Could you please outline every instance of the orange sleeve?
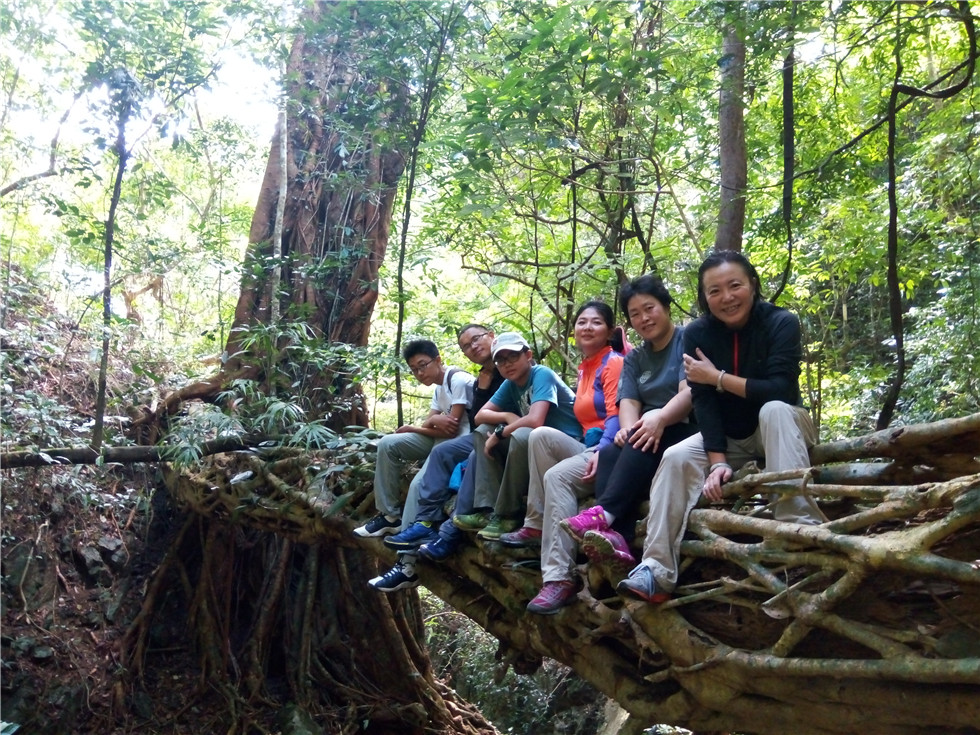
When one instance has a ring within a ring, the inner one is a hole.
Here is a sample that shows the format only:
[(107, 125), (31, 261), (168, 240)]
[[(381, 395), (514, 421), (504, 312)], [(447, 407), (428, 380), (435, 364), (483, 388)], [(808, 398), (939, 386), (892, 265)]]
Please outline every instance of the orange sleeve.
[(617, 416), (619, 412), (618, 405), (616, 400), (620, 378), (624, 362), (623, 356), (616, 354), (612, 354), (608, 359), (600, 377), (603, 389), (607, 417)]

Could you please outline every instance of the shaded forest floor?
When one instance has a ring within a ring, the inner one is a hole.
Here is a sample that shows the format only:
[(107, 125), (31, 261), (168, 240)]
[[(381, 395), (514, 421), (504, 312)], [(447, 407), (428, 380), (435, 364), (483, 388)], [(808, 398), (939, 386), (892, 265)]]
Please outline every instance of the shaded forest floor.
[[(3, 495), (2, 530), (2, 720), (20, 725), (20, 733), (210, 732), (221, 718), (224, 702), (201, 691), (194, 661), (179, 614), (155, 631), (154, 662), (140, 695), (124, 698), (116, 645), (139, 608), (143, 589), (165, 549), (175, 519), (156, 467), (140, 464), (127, 466), (82, 466), (19, 470), (0, 473)], [(11, 273), (5, 293), (0, 335), (2, 354), (2, 432), (4, 449), (31, 443), (38, 447), (83, 445), (92, 422), (99, 353), (74, 324), (60, 316), (16, 273)], [(165, 360), (133, 369), (132, 357), (117, 349), (109, 364), (110, 405), (149, 399), (167, 389), (165, 382), (157, 386), (150, 376), (158, 374)], [(121, 434), (127, 418), (115, 415), (108, 428)]]

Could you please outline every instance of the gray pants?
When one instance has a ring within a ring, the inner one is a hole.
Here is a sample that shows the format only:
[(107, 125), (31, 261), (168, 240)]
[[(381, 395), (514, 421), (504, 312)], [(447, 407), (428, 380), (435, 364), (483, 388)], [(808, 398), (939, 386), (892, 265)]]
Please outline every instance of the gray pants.
[(528, 445), (531, 428), (522, 427), (515, 430), (507, 440), (506, 459), (502, 464), (498, 458), (487, 458), (484, 452), (487, 436), (487, 431), (478, 431), (474, 433), (474, 448), (477, 459), (477, 501), (481, 500), (481, 482), (492, 484), (497, 481), (498, 490), (493, 504), (495, 513), (504, 518), (519, 518), (525, 503), (524, 500), (529, 486)]
[[(686, 528), (688, 516), (700, 497), (709, 465), (701, 434), (699, 433), (667, 449), (652, 483), (646, 535), (643, 552), (643, 563), (652, 569), (657, 585), (667, 591), (672, 591), (677, 583), (679, 549)], [(775, 472), (810, 467), (807, 448), (816, 442), (816, 433), (808, 412), (803, 408), (772, 400), (762, 406), (758, 428), (752, 436), (739, 440), (728, 438), (726, 457), (729, 464), (736, 469), (751, 460), (764, 459), (767, 472)], [(774, 514), (777, 520), (805, 524), (822, 523), (821, 513), (807, 497), (787, 496), (775, 505)]]
[(593, 494), (593, 482), (581, 479), (592, 450), (585, 451), (584, 445), (560, 431), (547, 427), (538, 427), (531, 432), (529, 442), (529, 462), (530, 480), (524, 525), (542, 530), (541, 569), (544, 582), (571, 580), (574, 567), (575, 543), (559, 526), (560, 521), (577, 513), (579, 500)]
[[(418, 497), (418, 486), (424, 474), (432, 448), (438, 443), (445, 440), (431, 438), (417, 433), (387, 434), (378, 443), (374, 484), (375, 504), (378, 511), (389, 516), (400, 516), (408, 520), (409, 526), (413, 522), (417, 511)], [(426, 459), (424, 464), (411, 482), (402, 513), (401, 490), (401, 480), (405, 463)]]
[(472, 466), (467, 471), (472, 472), (472, 480), (474, 484), (472, 503), (472, 509), (485, 508), (493, 508), (496, 504), (503, 477), (503, 467), (499, 462), (487, 458), (483, 451), (486, 441), (493, 426), (489, 425), (480, 425), (473, 432), (473, 446), (474, 454)]
[(581, 479), (592, 449), (561, 461), (546, 473), (544, 479), (545, 492), (543, 518), (541, 560), (542, 582), (572, 580), (575, 564), (576, 543), (559, 525), (561, 521), (577, 514), (580, 501), (594, 493), (594, 482)]

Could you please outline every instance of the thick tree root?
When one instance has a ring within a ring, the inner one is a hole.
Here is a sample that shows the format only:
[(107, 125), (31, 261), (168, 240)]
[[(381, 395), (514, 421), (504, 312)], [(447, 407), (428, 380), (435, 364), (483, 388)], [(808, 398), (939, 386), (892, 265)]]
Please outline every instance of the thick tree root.
[[(341, 731), (382, 733), (435, 731), (468, 735), (487, 735), (496, 731), (473, 709), (433, 676), (426, 651), (416, 643), (423, 638), (418, 597), (407, 593), (387, 595), (370, 590), (365, 581), (379, 572), (374, 557), (354, 548), (346, 523), (338, 516), (324, 517), (319, 503), (328, 493), (306, 496), (245, 454), (225, 467), (214, 465), (202, 475), (169, 474), (176, 496), (192, 500), (187, 519), (149, 585), (143, 607), (121, 644), (121, 656), (132, 676), (129, 686), (138, 686), (145, 667), (148, 637), (162, 610), (162, 597), (179, 589), (186, 601), (186, 627), (197, 653), (201, 693), (218, 690), (226, 693), (228, 718), (233, 730), (243, 732), (264, 713), (292, 703), (316, 719), (340, 724)], [(302, 523), (309, 518), (320, 531), (320, 544), (309, 546), (280, 532)], [(308, 477), (307, 464), (275, 457), (270, 463)], [(241, 464), (258, 469), (255, 479), (243, 479), (243, 472), (224, 472)], [(261, 531), (235, 523), (256, 516)], [(269, 511), (281, 502), (284, 518), (274, 522)], [(266, 532), (267, 523), (273, 523), (279, 534)], [(242, 502), (254, 491), (254, 502)]]
[[(423, 584), (501, 640), (501, 664), (529, 673), (547, 656), (566, 664), (629, 711), (633, 725), (667, 723), (695, 729), (807, 734), (977, 732), (980, 704), (980, 474), (958, 475), (949, 468), (972, 467), (980, 433), (980, 416), (964, 420), (880, 435), (821, 451), (849, 463), (787, 473), (766, 473), (748, 467), (729, 485), (726, 505), (694, 509), (683, 545), (680, 583), (671, 601), (658, 607), (624, 600), (613, 592), (622, 570), (581, 567), (584, 586), (577, 603), (552, 616), (529, 615), (524, 607), (540, 586), (540, 576), (513, 564), (514, 557), (494, 543), (468, 544), (446, 564), (419, 566)], [(345, 506), (370, 508), (370, 467), (357, 456), (296, 456), (226, 455), (174, 483), (178, 497), (196, 515), (248, 539), (250, 547), (267, 549), (265, 558), (236, 561), (236, 573), (209, 571), (207, 584), (222, 594), (194, 592), (194, 610), (214, 639), (199, 642), (209, 676), (238, 662), (251, 697), (266, 691), (275, 650), (282, 651), (292, 692), (304, 704), (343, 697), (359, 716), (399, 720), (406, 728), (419, 728), (423, 711), (429, 725), (482, 733), (480, 718), (467, 719), (432, 674), (423, 651), (416, 646), (419, 616), (414, 594), (371, 595), (364, 583), (375, 571), (355, 545), (389, 563), (393, 557), (377, 539), (355, 539), (337, 510)], [(820, 526), (799, 526), (770, 519), (770, 498), (799, 492), (817, 500), (829, 518)], [(248, 604), (254, 653), (241, 658), (226, 642), (236, 636), (223, 595)], [(360, 659), (357, 650), (388, 651), (383, 667)], [(917, 437), (942, 459), (927, 466), (911, 437)], [(244, 553), (240, 541), (222, 546), (223, 564)], [(854, 465), (876, 452), (892, 457), (889, 461)], [(206, 539), (213, 550), (228, 531)], [(242, 570), (263, 570), (251, 584)], [(405, 700), (391, 701), (390, 691), (406, 692)]]

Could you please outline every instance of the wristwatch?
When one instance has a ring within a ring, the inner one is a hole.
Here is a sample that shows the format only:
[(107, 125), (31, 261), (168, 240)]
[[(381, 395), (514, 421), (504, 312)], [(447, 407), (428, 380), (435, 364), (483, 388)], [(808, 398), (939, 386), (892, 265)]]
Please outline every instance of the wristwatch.
[(493, 432), (498, 438), (503, 439), (503, 434), (505, 427), (506, 429), (506, 424), (500, 422), (495, 428)]

